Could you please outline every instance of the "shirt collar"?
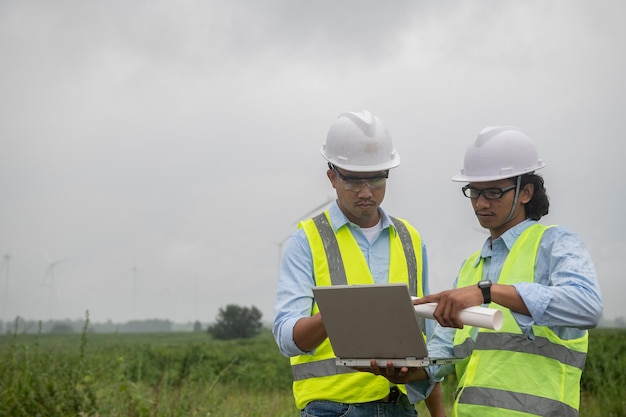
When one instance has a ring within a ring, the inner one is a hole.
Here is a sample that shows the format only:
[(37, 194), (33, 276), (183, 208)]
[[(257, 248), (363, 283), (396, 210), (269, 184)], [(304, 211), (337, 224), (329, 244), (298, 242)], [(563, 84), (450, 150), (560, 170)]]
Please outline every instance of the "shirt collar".
[[(343, 226), (347, 224), (352, 224), (339, 207), (336, 199), (329, 207), (329, 211), (332, 229), (336, 232)], [(380, 206), (379, 211), (382, 217), (382, 229), (389, 227), (393, 228), (395, 231), (395, 227), (392, 222), (389, 216)]]
[(480, 257), (476, 261), (474, 266), (478, 265), (482, 258), (490, 257), (492, 252), (493, 243), (500, 241), (504, 244), (506, 248), (510, 251), (514, 244), (522, 233), (529, 227), (538, 222), (531, 219), (527, 219), (509, 229), (493, 242), (491, 237), (487, 238), (482, 247)]

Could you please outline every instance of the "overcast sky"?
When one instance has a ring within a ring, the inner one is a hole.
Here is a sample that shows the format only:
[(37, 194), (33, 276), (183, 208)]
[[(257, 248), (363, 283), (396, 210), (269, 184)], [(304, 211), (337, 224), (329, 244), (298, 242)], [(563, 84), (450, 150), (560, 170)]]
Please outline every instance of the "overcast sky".
[(172, 1), (3, 1), (0, 5), (0, 179), (1, 319), (81, 319), (88, 309), (92, 321), (162, 318), (177, 322), (213, 320), (219, 309), (229, 304), (259, 307), (266, 321), (272, 320), (280, 244), (295, 229), (297, 220), (333, 196), (319, 150), (330, 124), (344, 111), (370, 110), (386, 123), (403, 163), (391, 173), (384, 208), (391, 214), (408, 219), (420, 230), (429, 250), (431, 289), (449, 289), (464, 257), (479, 248), (486, 237), (452, 177), (461, 167), (464, 151), (483, 127), (498, 124), (518, 125), (534, 139), (547, 166), (542, 171), (551, 200), (551, 212), (542, 222), (561, 225), (580, 234), (594, 258), (604, 297), (606, 318), (626, 316), (623, 300), (626, 263), (624, 178), (626, 101), (626, 4), (622, 0), (430, 1)]

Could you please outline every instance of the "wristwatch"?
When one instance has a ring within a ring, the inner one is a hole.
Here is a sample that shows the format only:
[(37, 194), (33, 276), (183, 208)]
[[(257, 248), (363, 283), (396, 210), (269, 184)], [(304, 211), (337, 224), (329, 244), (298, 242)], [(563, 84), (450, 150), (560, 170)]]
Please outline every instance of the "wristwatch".
[(489, 304), (491, 301), (491, 290), (492, 282), (489, 280), (482, 280), (478, 282), (478, 288), (480, 288), (482, 292), (483, 296), (484, 304)]

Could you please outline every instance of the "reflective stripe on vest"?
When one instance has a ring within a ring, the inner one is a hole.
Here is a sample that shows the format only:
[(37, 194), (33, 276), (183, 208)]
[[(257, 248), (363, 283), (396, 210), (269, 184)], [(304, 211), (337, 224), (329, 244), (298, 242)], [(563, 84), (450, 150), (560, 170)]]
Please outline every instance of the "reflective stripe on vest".
[[(517, 417), (529, 416), (578, 417), (578, 411), (561, 402), (542, 397), (507, 391), (489, 388), (465, 387), (462, 397), (466, 397), (471, 398), (471, 402), (467, 402), (462, 407), (462, 411), (460, 404), (453, 414), (455, 416), (465, 416), (472, 417), (476, 416), (497, 417), (511, 415)], [(494, 407), (494, 403), (505, 405), (506, 410)], [(464, 398), (458, 399), (457, 397), (457, 401), (464, 402)]]
[[(330, 276), (332, 285), (343, 285), (347, 284), (346, 274), (337, 239), (326, 215), (323, 213), (312, 219), (317, 228), (325, 248), (328, 265), (331, 272)], [(414, 245), (408, 228), (401, 220), (394, 217), (390, 217), (396, 228), (406, 260), (408, 272), (408, 281), (409, 291), (411, 295), (417, 295), (417, 262)], [(419, 248), (421, 254), (421, 242), (417, 242), (420, 244)]]
[[(297, 407), (301, 409), (311, 400), (327, 400), (348, 403), (366, 402), (384, 397), (389, 391), (389, 381), (382, 377), (336, 365), (334, 352), (327, 338), (316, 349), (314, 355), (301, 355), (290, 358), (294, 380), (293, 389)], [(307, 236), (312, 253), (315, 281), (318, 286), (349, 284), (373, 284), (374, 281), (364, 256), (348, 225), (343, 226), (335, 233), (330, 223), (328, 211), (300, 224)], [(392, 218), (395, 228), (389, 228), (390, 249), (389, 272), (389, 282), (400, 282), (408, 284), (411, 295), (423, 296), (421, 279), (422, 275), (421, 239), (417, 231), (402, 219)], [(317, 304), (313, 305), (312, 315), (318, 312)]]
[(507, 350), (543, 356), (577, 368), (583, 371), (586, 358), (586, 353), (577, 351), (551, 342), (547, 338), (541, 337), (535, 337), (534, 343), (526, 343), (527, 338), (521, 335), (502, 333), (482, 333), (477, 342), (470, 338), (466, 339), (461, 345), (455, 346), (454, 351), (454, 357), (465, 357), (470, 356), (473, 350), (488, 350), (496, 346), (501, 350)]
[[(456, 331), (454, 345), (455, 356), (470, 356), (456, 366), (459, 384), (453, 409), (454, 416), (557, 416), (578, 416), (580, 380), (586, 357), (587, 347), (587, 336), (572, 340), (561, 340), (549, 327), (533, 326), (534, 340), (524, 337), (510, 310), (492, 302), (489, 307), (501, 309), (505, 321), (499, 332), (467, 326)], [(548, 227), (536, 223), (524, 231), (516, 241), (505, 261), (497, 283), (504, 284), (534, 281), (534, 269), (538, 247), (544, 232)], [(459, 275), (458, 287), (474, 285), (482, 278), (483, 264), (479, 251), (472, 255), (464, 264)]]

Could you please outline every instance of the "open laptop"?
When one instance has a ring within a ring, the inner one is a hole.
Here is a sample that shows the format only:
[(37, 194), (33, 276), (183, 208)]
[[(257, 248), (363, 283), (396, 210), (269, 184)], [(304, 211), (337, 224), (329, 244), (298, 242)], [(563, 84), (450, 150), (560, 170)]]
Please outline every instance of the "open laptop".
[(414, 309), (408, 287), (404, 284), (393, 284), (354, 285), (337, 285), (325, 287), (314, 287), (313, 292), (336, 357), (337, 365), (352, 367), (370, 367), (370, 359), (376, 359), (379, 366), (385, 367), (388, 360), (393, 361), (395, 367), (422, 367), (452, 363), (460, 358), (430, 358), (422, 334), (422, 327)]

